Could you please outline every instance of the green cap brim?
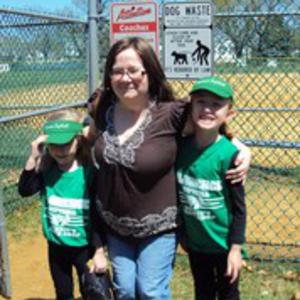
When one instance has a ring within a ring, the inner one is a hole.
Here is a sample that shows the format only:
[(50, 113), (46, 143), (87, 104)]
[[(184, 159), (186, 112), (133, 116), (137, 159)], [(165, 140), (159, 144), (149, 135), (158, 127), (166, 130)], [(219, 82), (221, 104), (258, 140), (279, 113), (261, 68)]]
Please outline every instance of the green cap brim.
[(77, 134), (78, 133), (73, 133), (67, 132), (69, 133), (65, 133), (53, 134), (49, 134), (45, 143), (48, 144), (56, 144), (60, 145), (69, 143), (70, 142), (74, 139)]
[(198, 92), (202, 90), (208, 91), (220, 97), (225, 99), (229, 98), (233, 98), (233, 91), (229, 83), (216, 76), (211, 76), (213, 77), (208, 77), (202, 78), (195, 82), (190, 93), (191, 94)]
[(44, 142), (47, 144), (55, 144), (59, 145), (66, 144), (72, 141), (81, 131), (83, 127), (82, 124), (74, 121), (62, 120), (57, 120), (53, 121), (47, 121), (43, 128), (44, 133), (47, 135), (47, 140)]

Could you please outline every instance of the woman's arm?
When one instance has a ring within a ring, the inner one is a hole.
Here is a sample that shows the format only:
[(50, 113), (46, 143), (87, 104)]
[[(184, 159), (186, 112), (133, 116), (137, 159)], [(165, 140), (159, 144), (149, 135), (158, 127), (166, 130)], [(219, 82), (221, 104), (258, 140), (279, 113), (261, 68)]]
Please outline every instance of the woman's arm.
[(106, 242), (106, 237), (105, 224), (101, 221), (101, 217), (98, 212), (96, 200), (96, 191), (97, 177), (95, 173), (96, 171), (95, 169), (93, 172), (93, 179), (89, 187), (90, 205), (91, 230), (91, 244), (95, 251), (93, 257), (93, 262), (90, 269), (90, 272), (100, 273), (104, 273), (107, 269), (107, 261), (104, 249), (104, 245)]
[(235, 168), (232, 168), (226, 172), (226, 179), (230, 180), (232, 184), (233, 183), (236, 183), (242, 181), (244, 184), (250, 167), (251, 159), (251, 153), (249, 148), (239, 140), (237, 138), (233, 138), (232, 141), (235, 146), (240, 150), (238, 155), (234, 161)]
[(96, 202), (95, 204), (96, 199), (92, 199), (91, 208), (91, 219), (92, 227), (91, 231), (92, 241), (91, 240), (92, 245), (95, 249), (95, 251), (93, 257), (93, 262), (90, 269), (90, 272), (100, 273), (104, 273), (107, 269), (107, 261), (103, 245), (103, 239), (105, 239), (105, 235), (104, 224), (100, 221), (100, 217), (97, 213)]
[(105, 273), (107, 269), (107, 261), (103, 246), (98, 248), (96, 249), (93, 257), (93, 261), (92, 265), (90, 269), (90, 272), (101, 273)]

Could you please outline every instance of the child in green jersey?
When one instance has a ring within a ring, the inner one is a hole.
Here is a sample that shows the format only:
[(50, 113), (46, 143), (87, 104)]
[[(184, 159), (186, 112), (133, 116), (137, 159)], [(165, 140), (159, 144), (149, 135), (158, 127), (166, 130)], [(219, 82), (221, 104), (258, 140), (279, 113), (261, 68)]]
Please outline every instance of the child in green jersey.
[(63, 300), (73, 299), (73, 289), (72, 266), (76, 269), (79, 279), (81, 292), (82, 288), (81, 278), (91, 254), (91, 249), (94, 249), (94, 262), (92, 271), (99, 272), (104, 272), (107, 264), (102, 245), (100, 234), (93, 229), (97, 228), (93, 221), (98, 219), (92, 215), (96, 212), (92, 195), (93, 191), (93, 170), (90, 162), (87, 148), (82, 135), (82, 117), (74, 111), (61, 111), (52, 114), (43, 126), (44, 133), (35, 139), (31, 144), (31, 151), (19, 181), (19, 193), (25, 197), (40, 192), (42, 200), (42, 219), (43, 231), (48, 243), (48, 251), (49, 265), (56, 292), (56, 299)]
[(224, 299), (239, 299), (239, 291), (238, 287), (239, 275), (242, 263), (242, 245), (245, 240), (246, 211), (243, 183), (232, 183), (225, 178), (227, 170), (234, 166), (234, 160), (238, 152), (237, 147), (223, 134), (227, 122), (235, 115), (232, 108), (233, 100), (233, 92), (231, 86), (225, 81), (217, 77), (206, 77), (195, 82), (190, 93), (192, 106), (191, 116), (195, 131), (194, 136), (186, 137), (180, 149), (177, 162), (177, 175), (179, 186), (179, 192), (180, 206), (182, 210), (186, 236), (186, 244), (195, 286), (196, 299), (203, 300)]

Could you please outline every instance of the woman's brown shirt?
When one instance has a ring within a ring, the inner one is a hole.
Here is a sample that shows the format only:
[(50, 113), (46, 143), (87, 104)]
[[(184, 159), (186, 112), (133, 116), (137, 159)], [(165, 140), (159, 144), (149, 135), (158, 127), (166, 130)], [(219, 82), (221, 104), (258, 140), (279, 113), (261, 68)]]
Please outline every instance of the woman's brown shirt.
[(98, 127), (100, 133), (95, 143), (93, 150), (95, 164), (98, 168), (97, 177), (97, 201), (103, 219), (110, 230), (122, 236), (140, 238), (146, 237), (177, 228), (178, 222), (176, 184), (174, 166), (177, 153), (177, 143), (186, 121), (188, 103), (181, 101), (174, 102), (152, 103), (141, 125), (126, 142), (120, 144), (113, 125), (113, 115), (114, 105), (110, 106), (107, 111), (102, 114), (104, 120), (102, 128)]

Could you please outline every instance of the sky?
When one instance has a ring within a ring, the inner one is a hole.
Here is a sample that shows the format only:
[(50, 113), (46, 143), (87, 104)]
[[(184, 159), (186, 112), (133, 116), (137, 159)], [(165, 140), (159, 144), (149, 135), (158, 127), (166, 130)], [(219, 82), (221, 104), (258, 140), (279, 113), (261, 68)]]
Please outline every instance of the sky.
[(67, 8), (72, 9), (78, 13), (78, 11), (72, 2), (72, 0), (19, 0), (0, 0), (0, 8), (7, 8), (24, 9), (37, 10), (43, 12), (48, 12), (52, 13), (63, 10), (65, 8)]

